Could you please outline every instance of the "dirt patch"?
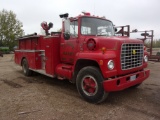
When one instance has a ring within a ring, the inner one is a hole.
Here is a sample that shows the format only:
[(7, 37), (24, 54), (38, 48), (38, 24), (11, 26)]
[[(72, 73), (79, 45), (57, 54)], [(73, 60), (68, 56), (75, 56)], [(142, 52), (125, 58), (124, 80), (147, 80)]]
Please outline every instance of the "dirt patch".
[(14, 88), (19, 88), (24, 87), (22, 85), (12, 82), (14, 81), (4, 80), (0, 80), (2, 81), (6, 84)]
[(152, 112), (147, 110), (143, 110), (143, 108), (135, 108), (132, 106), (126, 106), (126, 108), (130, 111), (131, 111), (143, 114), (148, 116), (149, 117), (153, 117), (158, 120), (159, 118), (160, 120), (160, 115), (158, 114), (156, 114)]
[(75, 85), (70, 83), (67, 81), (60, 81), (56, 79), (53, 79), (43, 75), (37, 74), (30, 77), (24, 76), (21, 68), (14, 63), (13, 58), (13, 54), (9, 55), (5, 55), (2, 59), (0, 56), (0, 120), (32, 120), (69, 120), (80, 120), (84, 119), (91, 120), (98, 120), (96, 119), (105, 120), (160, 120), (160, 93), (159, 95), (160, 87), (160, 76), (159, 72), (160, 68), (160, 62), (150, 62), (148, 67), (151, 71), (150, 77), (146, 80), (136, 89), (127, 89), (122, 91), (110, 93), (106, 101), (100, 104), (96, 105), (88, 103), (82, 99), (82, 98), (78, 93)]
[(17, 78), (25, 81), (25, 82), (30, 83), (45, 83), (43, 81), (32, 77), (19, 77)]

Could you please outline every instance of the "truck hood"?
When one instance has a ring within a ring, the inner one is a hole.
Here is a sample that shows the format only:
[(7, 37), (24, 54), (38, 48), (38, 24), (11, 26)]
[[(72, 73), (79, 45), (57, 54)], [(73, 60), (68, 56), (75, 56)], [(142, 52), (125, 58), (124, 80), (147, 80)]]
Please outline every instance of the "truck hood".
[[(132, 39), (128, 37), (116, 37), (118, 36), (114, 37), (116, 36), (110, 37), (103, 36), (99, 36), (97, 37), (93, 38), (95, 37), (91, 38), (94, 39), (96, 42), (98, 49), (104, 47), (106, 47), (108, 51), (109, 50), (120, 50), (121, 49), (121, 45), (124, 43), (138, 43), (139, 44), (144, 42), (141, 40), (136, 39)], [(89, 37), (87, 40), (90, 39)]]
[[(143, 66), (141, 65), (134, 68), (134, 67), (129, 68), (122, 70), (121, 65), (122, 67), (121, 60), (121, 52), (122, 44), (143, 44), (143, 41), (141, 40), (135, 39), (131, 39), (128, 37), (119, 37), (115, 36), (111, 37), (101, 36), (93, 37), (95, 36), (88, 38), (85, 39), (85, 43), (91, 39), (93, 39), (96, 43), (96, 49), (94, 50), (100, 51), (98, 50), (102, 50), (103, 47), (105, 47), (107, 51), (108, 56), (109, 56), (113, 57), (112, 56), (111, 54), (115, 54), (116, 57), (114, 58), (116, 65), (117, 75), (127, 74), (143, 69)], [(134, 57), (133, 60), (131, 57), (130, 62), (133, 61)], [(109, 51), (115, 51), (113, 52), (108, 52)], [(140, 55), (139, 56), (140, 58)], [(138, 62), (138, 59), (137, 60)]]

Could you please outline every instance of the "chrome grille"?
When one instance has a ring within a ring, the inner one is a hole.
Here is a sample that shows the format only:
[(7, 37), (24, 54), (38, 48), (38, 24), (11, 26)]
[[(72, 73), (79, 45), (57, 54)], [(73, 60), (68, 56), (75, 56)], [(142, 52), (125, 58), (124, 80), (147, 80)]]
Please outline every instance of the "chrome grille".
[(122, 70), (125, 70), (137, 67), (142, 65), (143, 61), (143, 44), (122, 44), (121, 53), (121, 66)]

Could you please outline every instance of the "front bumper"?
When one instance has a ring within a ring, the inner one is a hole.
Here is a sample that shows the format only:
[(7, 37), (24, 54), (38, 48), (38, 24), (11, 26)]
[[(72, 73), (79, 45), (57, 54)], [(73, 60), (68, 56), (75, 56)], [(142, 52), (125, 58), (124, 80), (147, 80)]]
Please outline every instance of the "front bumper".
[[(109, 80), (105, 80), (103, 83), (104, 90), (107, 92), (116, 91), (124, 90), (125, 89), (135, 85), (138, 84), (142, 83), (145, 79), (149, 77), (150, 71), (151, 70), (145, 70), (131, 74), (120, 77), (113, 79)], [(131, 76), (135, 77), (135, 79), (131, 79), (133, 78)]]

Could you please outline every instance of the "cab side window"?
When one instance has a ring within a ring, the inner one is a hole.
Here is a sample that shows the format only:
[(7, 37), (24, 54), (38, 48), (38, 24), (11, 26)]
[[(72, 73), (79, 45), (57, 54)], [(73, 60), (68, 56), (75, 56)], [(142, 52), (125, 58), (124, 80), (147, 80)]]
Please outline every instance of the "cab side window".
[(73, 37), (78, 37), (78, 21), (76, 19), (75, 21), (71, 21), (70, 26), (70, 35)]

